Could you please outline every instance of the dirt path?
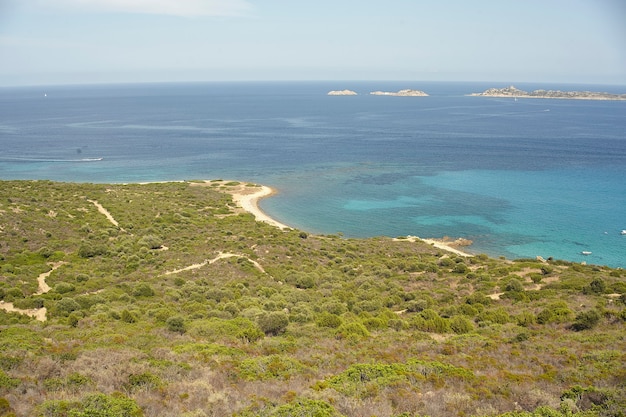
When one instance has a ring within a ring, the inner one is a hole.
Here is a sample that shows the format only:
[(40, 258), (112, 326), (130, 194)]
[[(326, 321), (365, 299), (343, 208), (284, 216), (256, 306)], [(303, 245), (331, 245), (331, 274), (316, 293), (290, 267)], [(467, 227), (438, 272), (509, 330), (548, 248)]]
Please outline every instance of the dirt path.
[[(33, 317), (37, 320), (42, 322), (47, 320), (47, 309), (44, 307), (37, 309), (21, 309), (14, 307), (13, 303), (9, 302), (0, 301), (0, 309), (10, 312), (15, 312)], [(38, 277), (38, 290), (34, 295), (40, 295), (48, 292), (52, 289), (46, 282), (46, 280), (54, 270), (67, 263), (59, 260), (59, 262), (51, 263), (50, 262), (51, 270), (41, 274)]]
[(115, 218), (111, 215), (109, 211), (101, 205), (98, 201), (94, 200), (90, 200), (88, 199), (87, 201), (91, 202), (98, 210), (101, 214), (105, 215), (109, 222), (120, 229), (121, 231), (126, 232), (125, 229), (121, 228)]
[(163, 275), (168, 275), (177, 274), (185, 271), (197, 269), (201, 268), (209, 264), (212, 264), (221, 259), (233, 257), (239, 257), (247, 259), (250, 262), (261, 272), (264, 273), (266, 272), (262, 266), (257, 262), (245, 256), (239, 254), (231, 253), (219, 253), (215, 258), (199, 263), (190, 265), (186, 267), (164, 273)]

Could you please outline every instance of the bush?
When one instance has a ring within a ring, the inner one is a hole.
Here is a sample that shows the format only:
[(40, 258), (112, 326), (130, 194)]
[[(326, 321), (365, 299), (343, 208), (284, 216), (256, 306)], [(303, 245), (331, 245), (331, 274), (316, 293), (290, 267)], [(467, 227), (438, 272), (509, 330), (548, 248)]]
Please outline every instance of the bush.
[(63, 298), (56, 303), (55, 308), (56, 315), (63, 317), (67, 317), (72, 312), (80, 309), (80, 305), (74, 299), (70, 298)]
[(351, 322), (340, 325), (337, 331), (337, 335), (342, 338), (357, 339), (368, 337), (370, 336), (370, 334), (366, 327), (362, 323), (356, 322)]
[(133, 292), (133, 296), (142, 297), (150, 297), (155, 295), (154, 291), (148, 284), (144, 283), (140, 283), (140, 284), (136, 286)]
[(285, 331), (289, 323), (289, 319), (287, 314), (281, 311), (276, 311), (264, 315), (258, 318), (257, 322), (261, 330), (267, 335), (277, 335)]
[(521, 282), (517, 279), (513, 278), (507, 283), (505, 287), (505, 291), (519, 292), (524, 290), (524, 288)]
[(107, 248), (103, 245), (96, 245), (84, 244), (79, 247), (78, 254), (81, 258), (91, 258), (97, 256), (103, 255), (107, 253)]
[(572, 329), (576, 331), (580, 331), (593, 328), (599, 321), (601, 317), (599, 313), (595, 310), (589, 310), (591, 311), (580, 312), (576, 317), (575, 322), (571, 325)]
[(128, 381), (125, 385), (127, 389), (131, 392), (141, 390), (151, 390), (158, 389), (163, 386), (163, 383), (159, 377), (149, 372), (145, 372), (140, 374), (133, 374), (129, 375)]
[(162, 240), (156, 236), (152, 235), (146, 235), (139, 240), (138, 245), (142, 247), (145, 247), (149, 249), (158, 249), (162, 247)]
[(601, 279), (600, 278), (596, 278), (588, 285), (590, 286), (583, 288), (583, 292), (587, 294), (602, 294), (606, 292), (606, 286), (605, 282)]
[(75, 290), (75, 286), (71, 284), (63, 282), (60, 282), (54, 286), (54, 291), (60, 294), (64, 294)]
[(39, 408), (39, 415), (47, 417), (64, 417), (68, 416), (75, 417), (141, 417), (144, 415), (142, 411), (134, 401), (120, 393), (113, 393), (112, 395), (100, 394), (89, 395), (79, 402), (72, 402), (60, 400), (46, 401)]
[(450, 319), (450, 326), (451, 330), (455, 333), (460, 334), (468, 333), (474, 330), (474, 326), (472, 322), (466, 318), (462, 316), (455, 316)]
[(258, 358), (244, 359), (239, 365), (240, 376), (244, 379), (249, 380), (268, 380), (275, 379), (286, 380), (297, 374), (299, 374), (306, 368), (303, 364), (295, 359), (278, 355), (271, 355)]
[(0, 416), (5, 416), (7, 417), (14, 416), (12, 407), (10, 405), (9, 401), (2, 397), (1, 399), (0, 397)]
[(137, 322), (137, 318), (135, 314), (126, 309), (124, 309), (121, 313), (120, 318), (123, 322), (131, 324), (131, 323), (135, 323)]
[(180, 316), (176, 316), (168, 318), (166, 322), (168, 330), (178, 333), (183, 334), (186, 332), (186, 328), (184, 320), (184, 318)]
[(555, 302), (547, 307), (543, 310), (537, 315), (537, 323), (541, 324), (556, 323), (563, 323), (571, 319), (574, 313), (569, 308), (565, 302)]
[(16, 388), (19, 384), (19, 380), (11, 377), (4, 372), (4, 371), (0, 370), (0, 388), (7, 389)]
[(501, 308), (490, 310), (486, 310), (480, 313), (477, 317), (478, 320), (484, 322), (488, 322), (500, 324), (505, 324), (511, 321), (509, 314), (505, 310)]
[(338, 328), (342, 323), (341, 318), (335, 314), (332, 314), (327, 312), (323, 312), (317, 317), (316, 322), (317, 326), (321, 327), (334, 328)]
[(319, 400), (299, 399), (279, 407), (270, 415), (273, 417), (290, 417), (297, 416), (320, 417), (341, 417), (341, 414), (335, 410), (335, 408), (326, 402)]

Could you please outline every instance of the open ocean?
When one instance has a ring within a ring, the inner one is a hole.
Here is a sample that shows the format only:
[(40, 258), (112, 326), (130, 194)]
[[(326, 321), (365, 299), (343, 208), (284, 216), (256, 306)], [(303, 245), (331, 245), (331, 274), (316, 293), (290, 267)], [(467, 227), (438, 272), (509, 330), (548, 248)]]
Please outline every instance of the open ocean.
[[(626, 268), (626, 236), (619, 233), (626, 228), (626, 102), (469, 97), (465, 94), (505, 85), (500, 83), (344, 82), (186, 83), (0, 88), (0, 179), (47, 179), (60, 181), (113, 183), (195, 179), (233, 179), (262, 183), (278, 190), (278, 194), (261, 202), (262, 209), (283, 223), (311, 232), (356, 237), (382, 236), (461, 237), (474, 241), (468, 252), (515, 258), (540, 256)], [(550, 85), (515, 83), (523, 90), (548, 89), (626, 92), (625, 86)], [(368, 95), (371, 90), (395, 91), (407, 88), (425, 90), (431, 97), (393, 97)], [(328, 90), (355, 89), (359, 96), (327, 96)]]

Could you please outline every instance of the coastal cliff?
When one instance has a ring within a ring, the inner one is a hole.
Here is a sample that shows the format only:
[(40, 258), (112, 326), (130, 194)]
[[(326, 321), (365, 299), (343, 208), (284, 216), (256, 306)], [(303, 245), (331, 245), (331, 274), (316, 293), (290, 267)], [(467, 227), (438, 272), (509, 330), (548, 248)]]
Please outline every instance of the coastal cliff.
[(371, 95), (397, 96), (416, 97), (421, 97), (428, 96), (428, 94), (423, 91), (417, 90), (408, 89), (404, 89), (397, 92), (388, 92), (378, 91), (370, 92)]
[(603, 92), (577, 91), (544, 90), (542, 89), (536, 90), (529, 92), (519, 89), (513, 86), (502, 88), (490, 88), (481, 93), (473, 93), (469, 96), (503, 97), (526, 98), (541, 98), (564, 99), (604, 100), (626, 100), (626, 94), (614, 94)]

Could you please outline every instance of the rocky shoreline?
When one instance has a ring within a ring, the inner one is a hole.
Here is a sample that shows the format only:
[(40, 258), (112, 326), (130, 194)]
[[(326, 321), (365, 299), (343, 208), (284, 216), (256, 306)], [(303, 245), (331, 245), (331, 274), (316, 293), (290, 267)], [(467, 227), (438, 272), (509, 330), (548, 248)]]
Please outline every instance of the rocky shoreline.
[[(418, 90), (408, 89), (404, 89), (396, 92), (376, 91), (370, 92), (369, 95), (386, 96), (392, 96), (415, 97), (424, 97), (429, 96), (426, 92)], [(353, 90), (345, 89), (343, 90), (333, 90), (328, 92), (327, 95), (332, 96), (353, 96), (359, 94)]]
[(524, 91), (513, 86), (502, 88), (490, 88), (481, 93), (473, 93), (468, 95), (473, 96), (500, 97), (521, 98), (539, 98), (562, 99), (604, 100), (626, 100), (626, 94), (615, 94), (603, 92), (577, 91), (543, 90), (544, 89), (535, 90), (531, 92)]
[(423, 91), (410, 89), (404, 89), (397, 92), (388, 92), (378, 91), (370, 92), (371, 95), (396, 96), (411, 97), (424, 97), (429, 95)]

